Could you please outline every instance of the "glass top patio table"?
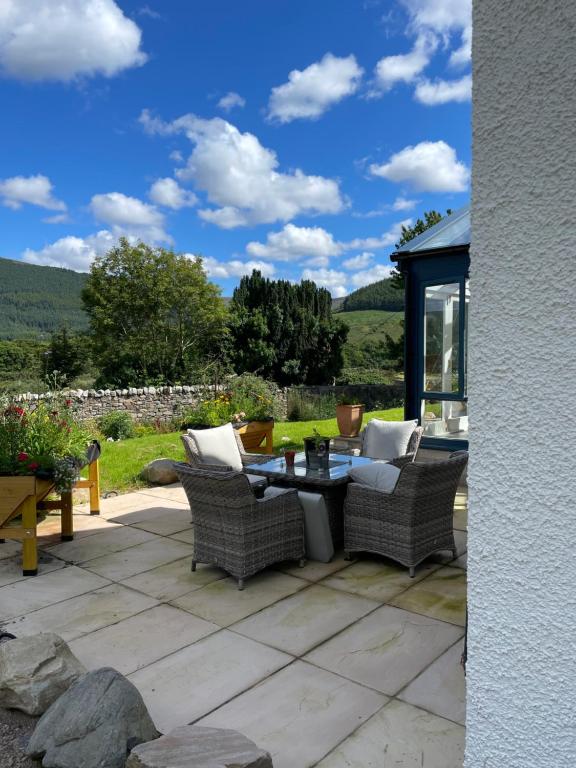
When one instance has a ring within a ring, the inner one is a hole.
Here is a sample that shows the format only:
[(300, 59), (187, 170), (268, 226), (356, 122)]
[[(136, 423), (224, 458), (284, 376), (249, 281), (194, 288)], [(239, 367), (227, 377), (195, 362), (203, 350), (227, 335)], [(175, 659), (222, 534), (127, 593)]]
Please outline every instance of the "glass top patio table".
[(247, 472), (279, 480), (291, 481), (299, 485), (337, 485), (349, 482), (348, 471), (354, 467), (362, 466), (373, 463), (373, 459), (365, 457), (350, 456), (341, 454), (329, 454), (329, 469), (311, 469), (306, 466), (305, 452), (296, 453), (293, 468), (288, 468), (283, 457), (276, 457), (265, 463), (249, 465), (244, 468)]

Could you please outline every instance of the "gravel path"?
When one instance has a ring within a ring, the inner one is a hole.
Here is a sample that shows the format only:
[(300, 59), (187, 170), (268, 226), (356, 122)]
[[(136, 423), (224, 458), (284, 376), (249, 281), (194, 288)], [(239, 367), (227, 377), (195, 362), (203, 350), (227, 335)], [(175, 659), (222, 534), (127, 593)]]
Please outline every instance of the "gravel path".
[(25, 748), (38, 719), (17, 711), (0, 709), (0, 768), (38, 768), (39, 763), (25, 756)]

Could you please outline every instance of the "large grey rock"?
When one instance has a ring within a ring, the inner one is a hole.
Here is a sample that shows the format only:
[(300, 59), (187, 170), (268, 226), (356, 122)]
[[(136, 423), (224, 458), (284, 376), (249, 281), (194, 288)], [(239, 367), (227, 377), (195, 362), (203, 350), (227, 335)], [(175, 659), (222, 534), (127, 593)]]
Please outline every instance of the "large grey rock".
[(172, 460), (165, 458), (160, 458), (150, 462), (142, 469), (141, 474), (142, 479), (152, 484), (159, 485), (165, 485), (178, 482), (178, 478), (174, 469)]
[(195, 726), (182, 726), (152, 742), (139, 745), (133, 749), (126, 763), (127, 768), (273, 768), (271, 756), (237, 731)]
[(43, 758), (42, 765), (46, 768), (124, 768), (127, 755), (135, 745), (155, 739), (159, 735), (135, 686), (116, 670), (109, 668), (101, 668), (83, 676), (60, 697), (40, 719), (28, 745), (27, 754), (36, 759)]
[(0, 644), (0, 706), (9, 709), (17, 709), (31, 715), (42, 715), (86, 670), (79, 660), (73, 655), (68, 646), (58, 635), (46, 633), (32, 636), (12, 639)]

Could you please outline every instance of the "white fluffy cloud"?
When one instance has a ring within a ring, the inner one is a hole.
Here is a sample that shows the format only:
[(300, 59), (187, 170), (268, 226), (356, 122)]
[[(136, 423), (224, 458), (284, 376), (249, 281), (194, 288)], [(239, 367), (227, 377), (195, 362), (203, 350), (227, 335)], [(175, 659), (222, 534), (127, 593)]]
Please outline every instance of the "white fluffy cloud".
[(343, 272), (321, 268), (316, 270), (308, 269), (304, 269), (302, 273), (302, 280), (311, 280), (321, 287), (327, 288), (334, 297), (341, 297), (346, 296), (348, 292), (346, 286), (347, 275)]
[(288, 82), (272, 89), (268, 109), (268, 117), (284, 124), (296, 119), (317, 119), (332, 106), (353, 93), (358, 89), (363, 72), (353, 55), (346, 57), (337, 57), (328, 52), (320, 61), (312, 64), (302, 71), (294, 70), (289, 73)]
[(369, 95), (374, 96), (389, 90), (398, 82), (409, 83), (413, 82), (427, 66), (437, 46), (436, 39), (432, 35), (419, 34), (411, 53), (389, 56), (380, 59), (375, 68), (375, 82), (376, 90), (372, 90)]
[(453, 31), (463, 31), (471, 25), (472, 5), (472, 0), (400, 0), (409, 13), (411, 26), (417, 31), (426, 30), (432, 30), (440, 34), (444, 34)]
[(386, 163), (380, 165), (372, 164), (369, 169), (372, 174), (394, 182), (407, 183), (417, 191), (440, 192), (461, 192), (467, 189), (470, 173), (466, 165), (458, 160), (454, 149), (443, 141), (432, 142), (425, 141), (413, 146), (408, 146), (397, 153), (392, 155)]
[(353, 271), (367, 268), (373, 261), (374, 257), (374, 254), (370, 252), (365, 252), (346, 260), (342, 263), (343, 267), (348, 270)]
[(97, 220), (110, 225), (115, 236), (124, 235), (140, 238), (150, 243), (169, 242), (170, 238), (164, 230), (164, 215), (154, 207), (138, 199), (116, 192), (93, 195), (90, 204), (90, 209)]
[(170, 123), (154, 118), (145, 110), (140, 117), (140, 121), (146, 131), (153, 134), (168, 135), (184, 133), (193, 144), (194, 148), (185, 167), (177, 171), (177, 176), (182, 180), (195, 182), (196, 188), (205, 192), (209, 202), (219, 207), (199, 210), (201, 218), (225, 229), (280, 220), (287, 221), (299, 215), (331, 214), (341, 212), (346, 205), (336, 181), (325, 177), (308, 175), (297, 169), (287, 174), (277, 171), (279, 163), (275, 152), (262, 146), (255, 135), (248, 133), (241, 133), (235, 126), (220, 118), (207, 120), (188, 114)]
[(391, 266), (376, 264), (370, 269), (361, 271), (351, 277), (351, 281), (354, 287), (357, 288), (382, 280), (390, 276), (392, 270)]
[(173, 179), (168, 177), (159, 179), (153, 183), (149, 191), (149, 196), (152, 201), (158, 205), (170, 208), (174, 210), (178, 210), (184, 207), (192, 207), (199, 201), (194, 193), (184, 189)]
[(415, 99), (423, 104), (430, 106), (452, 102), (465, 102), (471, 100), (472, 86), (472, 79), (471, 75), (466, 75), (458, 80), (444, 80), (440, 79), (435, 81), (423, 80), (417, 84), (414, 94)]
[(41, 175), (27, 177), (18, 176), (0, 180), (0, 200), (1, 204), (13, 209), (18, 209), (24, 204), (35, 205), (49, 210), (66, 211), (66, 204), (52, 196), (53, 185), (48, 177)]
[(348, 242), (343, 244), (345, 250), (373, 250), (386, 248), (394, 245), (400, 238), (403, 226), (410, 226), (412, 223), (412, 219), (408, 218), (394, 224), (388, 231), (377, 237), (356, 238)]
[(217, 106), (224, 111), (228, 113), (233, 109), (237, 107), (242, 108), (246, 105), (246, 100), (242, 96), (235, 92), (230, 91), (224, 96), (219, 100)]
[(402, 196), (398, 196), (392, 205), (392, 209), (397, 212), (402, 211), (412, 210), (416, 205), (420, 201), (413, 199), (408, 199)]
[(131, 19), (127, 18), (114, 0), (5, 0), (0, 3), (0, 69), (5, 75), (24, 80), (54, 80), (69, 81), (79, 77), (99, 74), (110, 78), (126, 68), (143, 65), (147, 56), (140, 50), (141, 30)]
[(234, 277), (240, 277), (251, 274), (253, 270), (258, 270), (266, 277), (272, 277), (275, 273), (275, 269), (274, 265), (265, 262), (252, 260), (245, 262), (238, 260), (233, 260), (221, 262), (212, 257), (202, 257), (203, 266), (209, 278), (217, 278), (224, 279)]
[(332, 234), (320, 227), (299, 227), (288, 223), (280, 232), (268, 233), (266, 243), (262, 243), (255, 241), (248, 243), (246, 250), (249, 255), (258, 258), (279, 261), (293, 261), (306, 258), (309, 264), (319, 266), (326, 266), (331, 256), (338, 255), (342, 250), (342, 245), (334, 240)]
[(115, 245), (117, 238), (109, 231), (103, 230), (84, 238), (70, 236), (64, 237), (38, 250), (27, 249), (22, 256), (22, 260), (29, 263), (50, 266), (62, 267), (82, 272), (87, 272), (93, 260), (98, 256), (102, 255)]

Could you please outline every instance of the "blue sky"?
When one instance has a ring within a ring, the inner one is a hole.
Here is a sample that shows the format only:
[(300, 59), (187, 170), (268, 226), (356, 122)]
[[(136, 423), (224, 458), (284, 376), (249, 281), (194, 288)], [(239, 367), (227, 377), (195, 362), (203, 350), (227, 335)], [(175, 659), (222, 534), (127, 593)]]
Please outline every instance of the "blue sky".
[(0, 170), (0, 256), (86, 271), (94, 257), (105, 252), (121, 235), (203, 256), (208, 273), (229, 296), (241, 275), (255, 267), (272, 277), (313, 279), (339, 296), (386, 275), (400, 225), (430, 209), (458, 208), (468, 201), (470, 157), (470, 0), (244, 0), (59, 0), (57, 11), (52, 0), (5, 0), (0, 9), (0, 91), (4, 150)]

